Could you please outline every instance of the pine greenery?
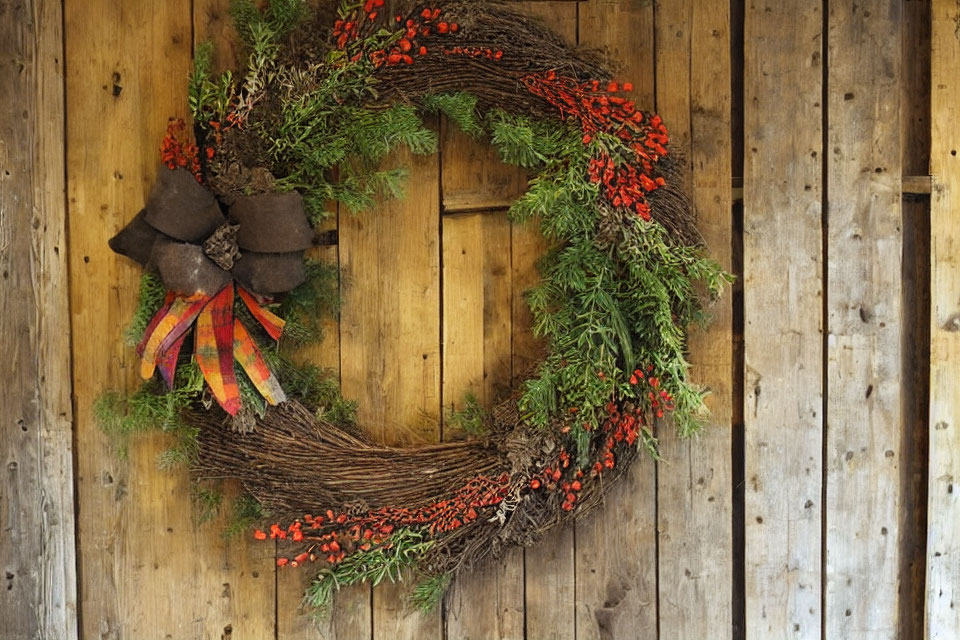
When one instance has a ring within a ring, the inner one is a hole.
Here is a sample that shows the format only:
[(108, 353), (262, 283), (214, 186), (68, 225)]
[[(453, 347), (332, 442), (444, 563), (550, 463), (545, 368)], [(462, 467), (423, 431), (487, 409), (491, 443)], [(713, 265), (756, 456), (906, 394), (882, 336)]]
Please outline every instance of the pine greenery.
[(335, 565), (323, 568), (306, 591), (303, 603), (320, 616), (327, 615), (335, 593), (342, 587), (368, 581), (374, 587), (386, 579), (394, 583), (402, 580), (402, 575), (405, 570), (415, 568), (426, 553), (436, 542), (428, 539), (424, 532), (404, 528), (396, 531), (382, 543), (367, 551), (354, 552)]
[(131, 346), (137, 345), (141, 340), (152, 317), (162, 307), (166, 294), (165, 288), (161, 279), (156, 273), (148, 270), (141, 275), (137, 306), (123, 334), (124, 341)]
[(231, 505), (229, 521), (222, 533), (224, 539), (231, 539), (248, 533), (254, 527), (262, 524), (270, 515), (254, 497), (247, 493), (243, 493), (233, 500)]
[(462, 408), (451, 412), (447, 421), (454, 430), (467, 435), (475, 437), (482, 436), (488, 429), (489, 413), (478, 399), (472, 394), (467, 393), (464, 397), (462, 404)]
[(450, 584), (453, 575), (446, 573), (440, 574), (426, 577), (416, 584), (410, 595), (411, 602), (423, 613), (427, 613), (435, 608), (439, 603)]

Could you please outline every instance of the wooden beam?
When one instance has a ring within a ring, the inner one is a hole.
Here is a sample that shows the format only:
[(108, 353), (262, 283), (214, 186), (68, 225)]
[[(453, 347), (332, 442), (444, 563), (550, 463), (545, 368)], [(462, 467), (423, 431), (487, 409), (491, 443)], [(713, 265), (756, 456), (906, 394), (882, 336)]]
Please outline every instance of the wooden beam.
[(954, 0), (934, 0), (932, 8), (931, 113), (931, 140), (930, 173), (935, 176), (931, 200), (931, 320), (928, 511), (926, 594), (926, 637), (932, 640), (944, 640), (955, 637), (960, 624), (960, 490), (957, 486), (960, 475), (960, 375), (960, 260), (960, 114), (955, 106), (960, 102), (960, 39), (956, 36), (958, 9)]
[(4, 589), (0, 609), (4, 637), (19, 640), (42, 638), (69, 640), (77, 638), (77, 601), (73, 487), (71, 387), (63, 133), (64, 129), (63, 48), (60, 3), (31, 0), (8, 7), (0, 27), (0, 161), (0, 337), (0, 357), (5, 373), (0, 395), (0, 458), (4, 471), (0, 487), (0, 561)]
[(821, 640), (821, 466), (823, 427), (823, 307), (821, 211), (822, 186), (822, 16), (820, 2), (789, 0), (774, 3), (747, 3), (745, 18), (746, 41), (744, 113), (745, 142), (743, 248), (744, 259), (745, 455), (745, 622), (747, 638)]

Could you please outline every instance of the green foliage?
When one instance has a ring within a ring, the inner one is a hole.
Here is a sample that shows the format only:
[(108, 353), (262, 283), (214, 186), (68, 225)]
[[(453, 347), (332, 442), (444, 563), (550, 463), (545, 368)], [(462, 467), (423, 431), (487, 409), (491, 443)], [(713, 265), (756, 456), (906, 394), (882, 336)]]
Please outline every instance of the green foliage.
[(305, 265), (306, 279), (303, 283), (285, 295), (277, 307), (276, 313), (287, 322), (281, 340), (295, 347), (319, 341), (323, 338), (322, 321), (338, 316), (340, 303), (339, 290), (339, 271), (335, 265), (316, 261), (307, 261)]
[(141, 277), (139, 288), (138, 303), (133, 315), (123, 333), (124, 341), (131, 346), (137, 345), (142, 339), (150, 320), (163, 305), (166, 293), (165, 288), (159, 276), (151, 271), (144, 271)]
[(235, 92), (234, 79), (231, 71), (226, 71), (215, 80), (211, 76), (212, 63), (214, 50), (212, 42), (204, 42), (197, 46), (194, 55), (194, 67), (190, 77), (188, 88), (188, 105), (194, 122), (206, 127), (210, 121), (223, 122), (228, 112)]
[(389, 152), (403, 145), (418, 155), (436, 152), (437, 141), (435, 132), (425, 127), (414, 109), (410, 105), (396, 104), (385, 110), (374, 110), (362, 107), (338, 106), (334, 101), (340, 92), (335, 87), (338, 81), (347, 83), (351, 77), (332, 72), (324, 83), (310, 95), (293, 96), (284, 104), (279, 125), (275, 131), (263, 133), (270, 141), (275, 175), (281, 176), (277, 183), (280, 188), (296, 188), (303, 193), (314, 220), (327, 215), (326, 201), (337, 200), (353, 212), (373, 206), (380, 197), (400, 197), (405, 173), (402, 169), (381, 170), (378, 166)]
[(323, 569), (308, 588), (304, 598), (304, 603), (320, 615), (326, 615), (332, 603), (334, 593), (342, 587), (369, 581), (374, 587), (387, 578), (394, 583), (400, 581), (404, 570), (415, 567), (436, 542), (427, 538), (425, 533), (408, 529), (399, 529), (381, 544), (367, 551), (358, 551), (347, 556), (337, 565)]
[(254, 47), (259, 41), (275, 42), (288, 33), (307, 15), (308, 7), (305, 0), (270, 0), (261, 10), (254, 0), (231, 0), (230, 13), (237, 31), (243, 41), (249, 46)]
[(488, 113), (485, 120), (491, 135), (491, 143), (498, 151), (502, 160), (507, 163), (530, 169), (538, 169), (555, 162), (558, 156), (567, 155), (571, 152), (580, 135), (572, 123), (567, 123), (557, 120), (539, 120), (527, 116), (509, 113), (501, 110), (495, 110)]
[(426, 94), (421, 99), (421, 104), (425, 112), (432, 113), (440, 113), (446, 116), (452, 121), (465, 133), (476, 139), (486, 132), (477, 110), (477, 99), (473, 94), (458, 92), (445, 94)]
[(158, 463), (163, 469), (179, 462), (190, 460), (196, 448), (196, 431), (182, 419), (182, 412), (202, 394), (204, 382), (201, 372), (195, 361), (179, 366), (176, 376), (174, 388), (166, 392), (156, 380), (147, 381), (136, 391), (130, 394), (113, 391), (104, 392), (95, 402), (93, 408), (94, 417), (102, 429), (112, 440), (118, 455), (126, 457), (130, 435), (151, 430), (158, 430), (175, 435), (174, 446), (160, 457)]
[(263, 355), (271, 370), (275, 372), (288, 396), (296, 399), (316, 413), (318, 418), (342, 425), (353, 425), (356, 421), (356, 403), (345, 399), (340, 390), (338, 379), (333, 371), (310, 364), (297, 364), (281, 352), (274, 350), (264, 350)]
[(269, 514), (259, 502), (251, 494), (243, 493), (234, 500), (231, 506), (230, 517), (229, 521), (222, 533), (223, 537), (227, 539), (235, 538), (248, 532), (254, 527), (260, 525), (268, 518)]
[(199, 483), (194, 483), (191, 487), (191, 498), (194, 508), (194, 520), (197, 525), (203, 524), (215, 518), (219, 513), (223, 499), (223, 495), (218, 487), (200, 485)]
[[(571, 408), (577, 409), (577, 422), (595, 429), (603, 418), (608, 401), (631, 396), (631, 387), (625, 383), (635, 367), (651, 363), (674, 398), (676, 430), (683, 436), (695, 433), (702, 425), (704, 392), (688, 382), (684, 351), (687, 326), (705, 319), (697, 283), (703, 283), (709, 296), (716, 296), (729, 278), (717, 264), (703, 256), (701, 248), (677, 246), (659, 224), (629, 216), (623, 223), (624, 228), (617, 238), (599, 242), (601, 215), (615, 215), (601, 206), (598, 185), (589, 181), (587, 167), (593, 154), (603, 149), (617, 159), (629, 151), (619, 139), (601, 134), (590, 144), (583, 144), (582, 130), (558, 120), (541, 120), (495, 111), (486, 116), (492, 143), (506, 162), (537, 171), (527, 192), (511, 205), (510, 216), (516, 222), (536, 220), (554, 249), (538, 264), (543, 280), (528, 293), (535, 334), (548, 340), (549, 352), (536, 377), (528, 381), (518, 404), (526, 419), (542, 427)], [(571, 430), (582, 465), (590, 455), (590, 431)], [(656, 443), (651, 434), (645, 432), (643, 445), (655, 452)]]
[(411, 602), (423, 613), (428, 613), (436, 607), (439, 603), (447, 589), (452, 579), (452, 574), (445, 573), (426, 577), (416, 584), (410, 595)]
[(448, 418), (448, 422), (453, 428), (471, 436), (481, 436), (487, 431), (488, 423), (490, 418), (489, 414), (479, 400), (473, 395), (468, 393), (464, 396), (463, 403), (463, 408), (452, 412)]

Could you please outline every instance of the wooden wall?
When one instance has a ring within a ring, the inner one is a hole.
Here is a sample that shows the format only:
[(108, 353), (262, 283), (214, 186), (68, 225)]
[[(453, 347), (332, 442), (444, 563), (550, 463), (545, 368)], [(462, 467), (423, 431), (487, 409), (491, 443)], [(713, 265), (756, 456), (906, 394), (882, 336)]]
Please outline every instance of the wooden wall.
[[(162, 437), (145, 436), (120, 459), (91, 419), (91, 403), (103, 389), (135, 385), (134, 357), (119, 336), (135, 302), (139, 269), (106, 250), (106, 240), (140, 208), (156, 175), (159, 144), (168, 116), (186, 117), (186, 78), (195, 44), (212, 39), (220, 67), (237, 63), (225, 0), (0, 0), (0, 273), (0, 457), (4, 466), (0, 489), (0, 634), (5, 638), (230, 638), (438, 640), (777, 639), (952, 639), (960, 635), (960, 460), (958, 360), (960, 356), (960, 116), (960, 11), (955, 0), (658, 0), (525, 0), (516, 6), (542, 17), (571, 42), (608, 49), (639, 104), (662, 113), (688, 169), (686, 180), (713, 255), (739, 279), (713, 310), (714, 324), (690, 337), (694, 376), (713, 390), (711, 427), (693, 442), (663, 435), (664, 461), (638, 463), (599, 512), (548, 541), (463, 576), (437, 611), (423, 616), (406, 607), (404, 586), (354, 587), (340, 593), (333, 618), (318, 624), (296, 610), (308, 573), (277, 569), (267, 547), (221, 538), (217, 523), (195, 524), (186, 475), (156, 469)], [(427, 158), (399, 154), (390, 161), (412, 167), (406, 198), (359, 217), (337, 212), (338, 245), (317, 250), (343, 271), (343, 315), (307, 358), (338, 370), (345, 393), (360, 401), (361, 419), (378, 437), (397, 443), (449, 437), (443, 420), (469, 390), (489, 404), (539, 356), (521, 293), (535, 281), (534, 261), (546, 249), (536, 231), (509, 223), (504, 209), (524, 188), (524, 176), (439, 119), (441, 151)]]

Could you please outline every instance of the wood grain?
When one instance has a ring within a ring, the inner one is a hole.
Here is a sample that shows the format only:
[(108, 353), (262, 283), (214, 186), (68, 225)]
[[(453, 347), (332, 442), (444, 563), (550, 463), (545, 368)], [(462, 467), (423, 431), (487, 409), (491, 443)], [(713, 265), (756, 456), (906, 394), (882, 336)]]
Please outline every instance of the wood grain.
[(77, 62), (67, 65), (67, 184), (71, 249), (71, 294), (77, 446), (78, 523), (83, 637), (207, 637), (260, 638), (274, 635), (274, 553), (252, 548), (243, 540), (226, 542), (221, 538), (222, 518), (197, 529), (190, 508), (190, 482), (184, 470), (163, 473), (157, 469), (157, 456), (170, 442), (156, 434), (132, 442), (128, 460), (120, 459), (92, 419), (91, 402), (106, 388), (132, 388), (136, 383), (134, 351), (122, 343), (119, 335), (135, 304), (139, 266), (108, 251), (105, 241), (142, 207), (159, 165), (158, 148), (169, 116), (185, 116), (185, 80), (190, 64), (192, 19), (189, 1), (174, 1), (158, 4), (98, 1), (65, 3), (66, 58)]
[[(576, 526), (576, 639), (583, 640), (628, 637), (639, 638), (656, 638), (658, 613), (657, 590), (656, 468), (650, 459), (641, 459), (625, 474), (600, 508)], [(580, 45), (604, 49), (615, 67), (619, 68), (618, 78), (635, 84), (630, 96), (640, 109), (655, 110), (654, 4), (645, 2), (621, 2), (614, 0), (600, 0), (582, 4), (579, 19)]]
[[(375, 439), (393, 443), (427, 442), (439, 440), (440, 390), (440, 259), (439, 162), (437, 156), (414, 156), (405, 151), (394, 154), (388, 164), (409, 167), (405, 199), (388, 201), (361, 215), (344, 214), (340, 219), (339, 238), (343, 306), (340, 325), (342, 393), (359, 403), (358, 420)], [(373, 638), (417, 637), (426, 639), (440, 637), (440, 612), (423, 615), (409, 606), (407, 594), (412, 584), (382, 584), (373, 593)]]
[[(463, 408), (464, 395), (470, 393), (487, 409), (509, 393), (511, 378), (511, 317), (510, 224), (503, 210), (444, 217), (442, 230), (443, 252), (443, 361), (444, 439), (463, 437), (446, 418), (453, 411)], [(476, 640), (520, 639), (524, 635), (523, 551), (515, 548), (503, 558), (467, 570), (458, 577), (444, 602), (446, 637)]]
[(826, 636), (859, 639), (896, 638), (898, 628), (901, 395), (901, 222), (900, 48), (901, 7), (899, 3), (838, 1), (829, 2), (828, 133), (827, 331), (827, 405), (828, 425), (824, 464), (826, 468), (826, 539), (824, 616)]
[[(723, 297), (711, 306), (712, 322), (704, 331), (693, 330), (688, 338), (693, 380), (711, 391), (707, 401), (711, 414), (703, 434), (683, 441), (669, 428), (661, 432), (663, 463), (657, 478), (659, 550), (659, 629), (661, 637), (722, 639), (732, 637), (732, 490), (731, 461), (733, 341), (731, 292), (726, 290)], [(732, 267), (732, 195), (729, 187), (731, 173), (730, 16), (727, 2), (680, 2), (662, 6), (657, 15), (658, 110), (672, 131), (672, 148), (688, 159), (689, 183), (700, 229), (711, 256), (729, 271)]]
[(821, 213), (822, 183), (822, 16), (819, 4), (795, 0), (769, 4), (748, 0), (745, 15), (746, 42), (744, 111), (745, 133), (744, 198), (745, 481), (745, 568), (746, 638), (821, 638), (821, 518), (823, 411), (823, 306)]
[(0, 462), (5, 470), (0, 486), (0, 567), (4, 571), (0, 613), (4, 638), (26, 640), (38, 637), (66, 640), (77, 637), (77, 606), (73, 484), (71, 382), (69, 377), (70, 351), (63, 140), (64, 122), (62, 17), (59, 3), (27, 1), (4, 5), (0, 23), (0, 161), (0, 350), (6, 381), (0, 390)]
[(960, 37), (956, 31), (960, 10), (954, 1), (934, 0), (932, 5), (931, 134), (930, 173), (935, 177), (931, 203), (931, 322), (928, 511), (925, 636), (931, 640), (945, 640), (954, 636), (960, 627), (960, 532), (960, 492), (955, 488), (960, 472), (960, 386), (956, 383), (960, 359), (960, 310), (958, 302), (960, 287), (960, 223), (956, 214), (960, 209), (960, 116), (956, 109), (960, 94), (960, 79), (955, 72), (960, 66)]

